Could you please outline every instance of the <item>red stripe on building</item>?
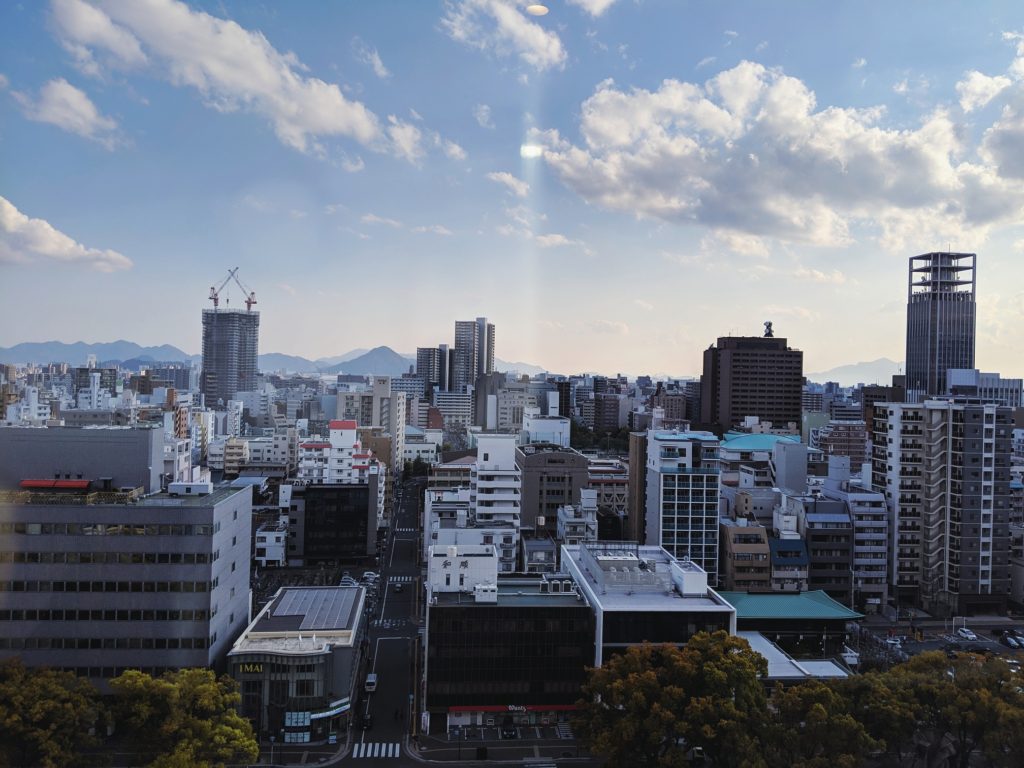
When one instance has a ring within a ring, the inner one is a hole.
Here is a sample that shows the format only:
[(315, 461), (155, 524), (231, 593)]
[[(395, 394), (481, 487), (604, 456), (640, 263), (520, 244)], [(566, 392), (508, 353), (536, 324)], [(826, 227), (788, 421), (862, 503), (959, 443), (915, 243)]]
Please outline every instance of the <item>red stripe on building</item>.
[(353, 430), (357, 429), (357, 422), (354, 420), (333, 420), (329, 422), (329, 428), (333, 430)]

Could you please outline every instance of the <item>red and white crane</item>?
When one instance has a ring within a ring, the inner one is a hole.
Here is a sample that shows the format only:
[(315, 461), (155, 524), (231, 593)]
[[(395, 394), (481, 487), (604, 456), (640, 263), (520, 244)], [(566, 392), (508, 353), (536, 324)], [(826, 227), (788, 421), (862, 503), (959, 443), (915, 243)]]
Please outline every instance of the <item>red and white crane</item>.
[(257, 303), (255, 292), (250, 289), (238, 278), (237, 274), (239, 266), (229, 270), (226, 277), (218, 287), (211, 286), (210, 291), (209, 298), (213, 303), (215, 309), (219, 307), (220, 293), (228, 283), (233, 279), (243, 293), (247, 310), (251, 310), (252, 305)]

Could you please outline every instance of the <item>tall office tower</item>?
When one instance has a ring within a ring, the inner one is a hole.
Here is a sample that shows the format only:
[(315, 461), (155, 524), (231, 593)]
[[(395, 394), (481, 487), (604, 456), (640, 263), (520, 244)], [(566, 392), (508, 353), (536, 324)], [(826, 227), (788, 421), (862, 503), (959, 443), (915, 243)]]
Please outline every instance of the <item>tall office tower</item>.
[(662, 546), (676, 558), (688, 558), (707, 572), (709, 583), (717, 582), (718, 556), (719, 439), (711, 433), (650, 430), (647, 435), (646, 468), (646, 544)]
[(909, 258), (906, 351), (905, 365), (907, 398), (909, 402), (921, 402), (928, 396), (945, 394), (947, 390), (947, 370), (952, 369), (973, 369), (975, 365), (976, 285), (976, 255), (972, 253), (930, 253)]
[(876, 404), (873, 430), (872, 489), (885, 493), (890, 515), (893, 556), (890, 561), (890, 582), (898, 605), (918, 604), (938, 616), (1004, 612), (1010, 586), (1009, 553), (1010, 476), (1009, 472), (1013, 421), (1011, 408), (964, 399), (928, 400), (922, 404), (896, 403)]
[(486, 322), (486, 318), (478, 318), (473, 321), (455, 321), (455, 340), (452, 357), (450, 390), (459, 393), (466, 392), (475, 382), (478, 376), (494, 372), (494, 342), (495, 326)]
[(203, 339), (202, 352), (203, 356), (200, 388), (208, 407), (213, 407), (220, 401), (224, 403), (234, 398), (236, 392), (257, 389), (258, 359), (259, 311), (220, 308), (203, 310)]
[(439, 385), (441, 380), (441, 373), (440, 369), (441, 361), (441, 350), (437, 347), (431, 347), (425, 348), (419, 347), (416, 351), (416, 374), (419, 378), (423, 379), (427, 386), (435, 387)]
[(769, 421), (776, 427), (784, 427), (791, 422), (800, 425), (803, 378), (802, 367), (802, 351), (789, 348), (785, 338), (763, 337), (719, 337), (716, 345), (705, 349), (701, 382), (701, 424), (718, 426), (725, 430), (741, 422), (745, 416), (758, 416), (762, 422)]

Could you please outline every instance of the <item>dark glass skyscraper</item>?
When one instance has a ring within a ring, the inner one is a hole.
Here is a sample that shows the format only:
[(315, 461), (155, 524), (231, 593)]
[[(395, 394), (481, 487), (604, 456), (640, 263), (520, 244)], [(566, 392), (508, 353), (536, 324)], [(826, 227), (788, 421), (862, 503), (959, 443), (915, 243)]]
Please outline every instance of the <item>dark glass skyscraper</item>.
[(947, 371), (952, 368), (971, 369), (975, 367), (976, 287), (976, 253), (928, 253), (909, 258), (906, 350), (905, 365), (907, 398), (909, 402), (922, 402), (927, 396), (946, 394)]
[(254, 390), (257, 384), (258, 360), (259, 312), (239, 309), (208, 309), (203, 311), (203, 358), (200, 387), (208, 407), (216, 406), (219, 401), (226, 402), (234, 397), (236, 392)]

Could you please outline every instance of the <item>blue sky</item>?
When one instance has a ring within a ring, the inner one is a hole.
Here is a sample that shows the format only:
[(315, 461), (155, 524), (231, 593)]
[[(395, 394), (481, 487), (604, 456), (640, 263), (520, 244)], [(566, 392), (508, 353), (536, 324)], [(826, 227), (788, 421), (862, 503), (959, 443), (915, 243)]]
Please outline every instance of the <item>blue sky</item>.
[(260, 299), (263, 349), (317, 357), (385, 343), (401, 351), (451, 341), (453, 320), (486, 315), (497, 324), (497, 355), (562, 371), (699, 373), (701, 351), (721, 334), (758, 334), (765, 319), (805, 353), (805, 371), (903, 353), (907, 256), (945, 248), (979, 252), (978, 366), (1024, 376), (1019, 344), (1024, 316), (1024, 17), (1018, 3), (771, 3), (587, 0), (551, 2), (546, 16), (533, 16), (513, 0), (243, 3), (158, 0), (56, 0), (0, 6), (0, 346), (47, 339), (171, 343), (196, 353), (208, 288), (235, 266)]

